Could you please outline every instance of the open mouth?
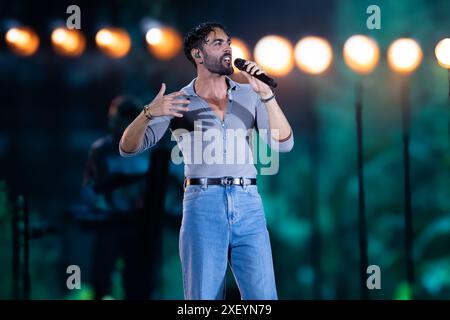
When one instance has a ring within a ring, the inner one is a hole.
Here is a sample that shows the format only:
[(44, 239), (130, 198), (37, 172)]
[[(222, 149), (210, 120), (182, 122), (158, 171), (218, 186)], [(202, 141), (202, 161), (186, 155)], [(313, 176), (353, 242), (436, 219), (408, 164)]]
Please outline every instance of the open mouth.
[(222, 61), (223, 60), (225, 64), (230, 65), (231, 65), (231, 55), (227, 54), (223, 57)]

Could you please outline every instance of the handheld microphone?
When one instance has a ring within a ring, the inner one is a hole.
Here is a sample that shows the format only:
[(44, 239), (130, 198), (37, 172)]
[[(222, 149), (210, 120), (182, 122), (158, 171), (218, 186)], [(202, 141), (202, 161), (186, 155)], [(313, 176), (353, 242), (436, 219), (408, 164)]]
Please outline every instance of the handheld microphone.
[[(253, 74), (252, 76), (263, 82), (268, 85), (274, 88), (278, 87), (277, 86), (277, 82), (273, 79), (268, 76), (264, 73), (259, 73), (261, 74)], [(234, 64), (236, 68), (242, 71), (246, 71), (246, 67), (245, 64), (247, 61), (243, 59), (239, 58), (237, 58), (234, 60)]]

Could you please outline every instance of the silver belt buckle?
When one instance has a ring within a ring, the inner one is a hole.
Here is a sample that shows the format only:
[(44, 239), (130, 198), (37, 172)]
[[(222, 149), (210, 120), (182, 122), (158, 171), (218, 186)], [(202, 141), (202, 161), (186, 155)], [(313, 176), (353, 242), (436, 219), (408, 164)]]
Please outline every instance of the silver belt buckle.
[(234, 179), (235, 178), (227, 176), (229, 177), (223, 177), (221, 181), (221, 184), (224, 186), (230, 186), (234, 183), (233, 182)]

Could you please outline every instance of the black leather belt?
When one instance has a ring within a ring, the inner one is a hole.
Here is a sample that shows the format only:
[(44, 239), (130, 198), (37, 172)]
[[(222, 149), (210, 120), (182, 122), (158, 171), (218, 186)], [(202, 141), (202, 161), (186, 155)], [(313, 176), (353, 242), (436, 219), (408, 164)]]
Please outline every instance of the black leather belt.
[(241, 186), (248, 185), (256, 185), (256, 178), (230, 177), (224, 177), (220, 178), (186, 178), (184, 183), (184, 187), (185, 187), (189, 185), (219, 185), (226, 186), (237, 185)]

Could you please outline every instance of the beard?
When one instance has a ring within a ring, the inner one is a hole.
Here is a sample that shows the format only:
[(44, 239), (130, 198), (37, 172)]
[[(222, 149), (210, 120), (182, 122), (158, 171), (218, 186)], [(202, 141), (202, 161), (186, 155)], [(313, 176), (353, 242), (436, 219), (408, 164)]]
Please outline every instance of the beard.
[(233, 74), (234, 70), (230, 62), (229, 66), (225, 63), (223, 59), (225, 55), (219, 58), (208, 56), (206, 53), (204, 63), (205, 68), (212, 73), (228, 76), (232, 74)]

